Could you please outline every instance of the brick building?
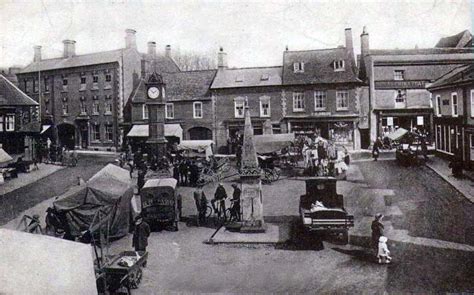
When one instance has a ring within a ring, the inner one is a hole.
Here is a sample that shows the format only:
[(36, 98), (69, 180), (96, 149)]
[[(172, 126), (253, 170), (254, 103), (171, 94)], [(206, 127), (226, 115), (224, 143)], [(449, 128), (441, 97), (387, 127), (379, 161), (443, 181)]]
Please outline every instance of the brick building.
[(39, 135), (41, 128), (38, 114), (39, 110), (39, 106), (37, 102), (17, 88), (12, 82), (2, 75), (0, 75), (0, 142), (3, 148), (7, 153), (14, 154), (24, 154), (27, 160), (33, 159), (34, 153), (34, 137)]
[[(139, 80), (142, 60), (146, 60), (143, 55), (137, 51), (135, 31), (127, 29), (125, 40), (125, 48), (114, 50), (81, 55), (77, 55), (75, 50), (76, 42), (71, 40), (65, 40), (63, 56), (59, 58), (42, 59), (40, 46), (35, 47), (34, 61), (17, 75), (20, 88), (40, 103), (41, 113), (41, 119), (44, 125), (52, 126), (56, 131), (58, 143), (73, 148), (78, 148), (98, 150), (116, 150), (121, 146), (124, 134), (123, 125), (123, 110), (133, 89), (134, 81)], [(164, 58), (165, 62), (161, 63), (160, 67), (174, 68), (175, 64), (169, 59)]]
[(428, 87), (434, 100), (434, 129), (436, 149), (437, 154), (446, 157), (451, 158), (455, 155), (461, 156), (466, 168), (474, 169), (474, 64), (459, 66), (438, 79)]
[(377, 137), (389, 133), (399, 126), (409, 130), (414, 128), (428, 132), (432, 139), (433, 121), (433, 105), (430, 94), (426, 86), (444, 74), (465, 63), (474, 61), (474, 54), (470, 48), (439, 48), (417, 49), (387, 49), (375, 50), (369, 48), (369, 35), (365, 27), (361, 37), (361, 52), (359, 78), (369, 83), (369, 105), (368, 114), (370, 130), (370, 141), (373, 142)]

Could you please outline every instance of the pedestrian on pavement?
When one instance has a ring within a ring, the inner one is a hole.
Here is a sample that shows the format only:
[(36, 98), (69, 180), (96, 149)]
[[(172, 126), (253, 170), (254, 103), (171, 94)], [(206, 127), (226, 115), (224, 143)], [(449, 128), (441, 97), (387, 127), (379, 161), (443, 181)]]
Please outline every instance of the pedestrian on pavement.
[(186, 184), (187, 186), (188, 178), (188, 166), (186, 162), (187, 161), (183, 159), (180, 164), (179, 167), (179, 172), (181, 179), (181, 185), (185, 186)]
[(135, 219), (135, 226), (133, 234), (132, 243), (132, 247), (134, 247), (135, 251), (146, 251), (146, 247), (148, 246), (148, 236), (149, 238), (151, 232), (150, 227), (143, 219), (139, 214)]
[(374, 159), (374, 161), (378, 161), (377, 160), (379, 156), (380, 150), (382, 147), (382, 143), (380, 139), (381, 138), (376, 138), (378, 139), (374, 142), (372, 154)]
[(225, 199), (227, 198), (227, 194), (225, 188), (224, 188), (222, 183), (219, 183), (214, 195), (214, 199), (211, 200), (211, 204), (213, 208), (214, 212), (217, 212), (217, 207), (216, 209), (215, 203), (216, 201), (219, 202), (220, 210), (218, 213), (218, 217), (220, 217), (220, 213), (223, 212), (224, 214), (224, 218), (226, 218), (225, 210), (226, 212), (225, 203)]
[(202, 184), (199, 184), (195, 191), (194, 190), (193, 197), (195, 202), (197, 213), (196, 223), (198, 227), (202, 224), (206, 222), (206, 218), (207, 200), (202, 188), (203, 188)]
[(178, 163), (175, 163), (173, 166), (173, 178), (175, 178), (178, 182), (178, 184), (180, 180), (179, 167)]
[(428, 159), (428, 151), (426, 141), (426, 137), (422, 136), (421, 139), (421, 148), (422, 156), (423, 156), (425, 161), (429, 160)]
[(384, 226), (381, 222), (384, 216), (383, 214), (379, 213), (375, 214), (375, 218), (372, 222), (371, 227), (372, 232), (371, 241), (371, 245), (374, 250), (376, 255), (378, 255), (378, 245), (380, 237), (384, 235)]
[(385, 263), (387, 264), (391, 262), (391, 259), (390, 252), (387, 245), (387, 237), (383, 236), (382, 235), (379, 239), (378, 248), (378, 255), (377, 253), (378, 263), (380, 264)]
[(235, 218), (238, 221), (240, 221), (240, 204), (241, 190), (238, 186), (238, 185), (234, 183), (232, 186), (234, 190), (233, 192), (233, 196), (231, 201), (232, 203), (232, 209), (231, 213)]

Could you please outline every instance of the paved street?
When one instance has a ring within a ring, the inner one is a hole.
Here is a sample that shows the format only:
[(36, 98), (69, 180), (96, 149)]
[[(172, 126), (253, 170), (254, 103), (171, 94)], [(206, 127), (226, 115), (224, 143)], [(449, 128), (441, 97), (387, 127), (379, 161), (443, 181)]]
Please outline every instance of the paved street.
[[(365, 214), (374, 209), (386, 210), (387, 218), (384, 222), (388, 230), (389, 244), (394, 260), (391, 265), (383, 266), (373, 263), (367, 249), (355, 246), (343, 246), (327, 242), (322, 242), (314, 238), (301, 241), (298, 230), (291, 235), (298, 237), (284, 245), (276, 247), (264, 246), (208, 245), (203, 242), (209, 238), (215, 230), (212, 226), (197, 228), (194, 224), (195, 209), (190, 188), (179, 188), (184, 200), (183, 213), (185, 217), (178, 232), (161, 231), (152, 234), (149, 247), (150, 257), (142, 284), (135, 294), (187, 293), (211, 292), (232, 293), (307, 293), (368, 294), (422, 292), (470, 292), (474, 290), (472, 263), (474, 252), (447, 248), (443, 243), (456, 242), (457, 246), (464, 241), (463, 232), (468, 225), (470, 207), (460, 195), (437, 175), (425, 167), (408, 168), (398, 167), (395, 161), (359, 162), (353, 167), (360, 171), (365, 179), (355, 182), (340, 182), (339, 191), (344, 192), (349, 210), (355, 214), (359, 228), (353, 231), (354, 235), (369, 234), (372, 215)], [(263, 185), (266, 221), (288, 222), (297, 216), (299, 195), (304, 192), (304, 181), (284, 178), (273, 185)], [(132, 241), (129, 236), (114, 243), (111, 252), (117, 252), (130, 247)], [(367, 204), (375, 201), (374, 191), (380, 193), (387, 203), (380, 204), (377, 200), (374, 208), (354, 208), (356, 204)], [(397, 230), (408, 230), (408, 235), (414, 238), (426, 237), (419, 242), (401, 237)], [(207, 198), (212, 198), (214, 187), (206, 187)], [(229, 195), (231, 192), (230, 183), (224, 183)], [(436, 212), (443, 203), (450, 208), (441, 207), (442, 212)], [(382, 194), (392, 191), (388, 199)], [(467, 222), (454, 221), (458, 218)], [(373, 193), (363, 194), (364, 190)], [(451, 198), (448, 204), (445, 198)]]
[[(20, 188), (12, 192), (5, 194), (0, 201), (0, 225), (4, 224), (16, 217), (23, 211), (43, 201), (59, 195), (66, 191), (72, 185), (77, 183), (77, 178), (81, 177), (85, 180), (87, 180), (103, 167), (105, 164), (115, 159), (111, 156), (78, 155), (79, 161), (77, 167), (69, 167), (56, 172), (36, 182)], [(21, 173), (18, 177), (22, 177)]]

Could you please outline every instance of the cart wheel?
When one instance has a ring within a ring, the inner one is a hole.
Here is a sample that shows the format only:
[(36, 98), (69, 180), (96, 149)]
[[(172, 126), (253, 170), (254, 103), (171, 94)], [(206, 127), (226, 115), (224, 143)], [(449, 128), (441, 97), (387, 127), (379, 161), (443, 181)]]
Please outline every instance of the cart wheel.
[(209, 218), (212, 214), (213, 210), (211, 206), (207, 206), (206, 208), (206, 212), (205, 214), (206, 218)]

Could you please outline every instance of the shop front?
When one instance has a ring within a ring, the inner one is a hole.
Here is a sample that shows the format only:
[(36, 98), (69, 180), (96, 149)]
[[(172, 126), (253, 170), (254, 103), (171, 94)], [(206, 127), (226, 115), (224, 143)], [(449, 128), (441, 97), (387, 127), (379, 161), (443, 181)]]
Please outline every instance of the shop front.
[(427, 135), (428, 140), (431, 142), (433, 138), (432, 130), (433, 122), (432, 109), (424, 109), (410, 110), (404, 109), (402, 110), (375, 110), (378, 122), (378, 128), (377, 135), (382, 138), (395, 131), (396, 129), (401, 128), (412, 131), (416, 131)]

